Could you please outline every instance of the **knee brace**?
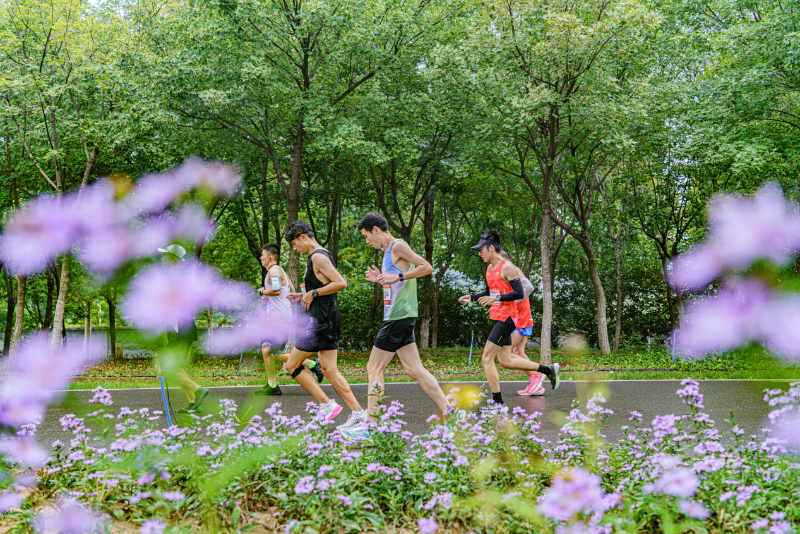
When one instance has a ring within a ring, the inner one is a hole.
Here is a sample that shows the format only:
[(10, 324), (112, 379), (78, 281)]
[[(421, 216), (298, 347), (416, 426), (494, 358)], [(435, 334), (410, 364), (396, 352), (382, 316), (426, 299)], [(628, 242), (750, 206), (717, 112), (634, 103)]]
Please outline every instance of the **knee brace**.
[(294, 379), (304, 370), (304, 366), (302, 364), (296, 368), (291, 374), (291, 377)]

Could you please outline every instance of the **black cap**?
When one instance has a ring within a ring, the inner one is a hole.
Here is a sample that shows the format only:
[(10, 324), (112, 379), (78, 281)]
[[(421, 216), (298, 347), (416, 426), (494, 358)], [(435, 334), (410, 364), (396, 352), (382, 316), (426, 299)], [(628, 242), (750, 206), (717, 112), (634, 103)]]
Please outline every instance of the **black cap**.
[(494, 246), (496, 250), (500, 245), (492, 240), (488, 239), (482, 237), (479, 242), (479, 243), (471, 247), (472, 250), (479, 250), (487, 246)]

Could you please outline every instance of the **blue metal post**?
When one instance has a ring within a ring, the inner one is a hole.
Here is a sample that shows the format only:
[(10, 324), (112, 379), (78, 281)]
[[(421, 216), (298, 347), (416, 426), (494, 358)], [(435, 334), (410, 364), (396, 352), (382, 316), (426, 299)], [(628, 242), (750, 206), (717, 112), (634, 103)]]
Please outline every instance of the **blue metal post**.
[(469, 360), (468, 369), (472, 368), (471, 367), (471, 360), (473, 347), (474, 335), (474, 329), (472, 332), (470, 350), (469, 356)]
[(674, 369), (675, 355), (676, 333), (677, 330), (676, 329), (673, 333), (673, 338), (672, 357), (672, 365)]
[(167, 416), (168, 423), (168, 427), (171, 427), (171, 419), (170, 412), (166, 396), (164, 384), (164, 376), (159, 376), (160, 383), (161, 387), (162, 395), (163, 403), (164, 401), (165, 412)]
[(243, 357), (244, 347), (242, 347), (242, 350), (240, 355), (240, 359), (237, 371), (237, 377), (239, 376), (242, 362)]

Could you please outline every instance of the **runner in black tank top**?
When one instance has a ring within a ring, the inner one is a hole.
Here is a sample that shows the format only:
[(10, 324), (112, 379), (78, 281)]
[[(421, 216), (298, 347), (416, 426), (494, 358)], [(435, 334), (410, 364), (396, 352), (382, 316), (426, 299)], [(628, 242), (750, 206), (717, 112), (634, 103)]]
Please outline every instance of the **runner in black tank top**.
[[(308, 313), (311, 319), (307, 326), (297, 339), (296, 346), (306, 352), (317, 352), (323, 350), (338, 350), (338, 340), (340, 333), (340, 313), (337, 294), (333, 293), (328, 295), (319, 295), (313, 299), (308, 309)], [(327, 257), (336, 269), (336, 264), (330, 252), (324, 249), (318, 249), (311, 253), (308, 260), (304, 278), (305, 285), (303, 295), (311, 291), (318, 290), (327, 285), (318, 279), (315, 274), (312, 259), (314, 255), (321, 254)]]
[(323, 374), (354, 414), (366, 417), (366, 411), (362, 410), (349, 385), (337, 368), (338, 348), (338, 339), (340, 331), (340, 314), (336, 293), (346, 288), (347, 283), (337, 270), (331, 254), (317, 242), (313, 231), (307, 223), (295, 220), (286, 231), (285, 240), (290, 243), (297, 252), (309, 256), (305, 277), (303, 293), (290, 293), (289, 300), (301, 303), (306, 312), (300, 318), (296, 341), (285, 367), (294, 379), (320, 403), (320, 412), (326, 421), (331, 421), (342, 411), (342, 407), (324, 393), (310, 373), (304, 369), (302, 362), (317, 351)]

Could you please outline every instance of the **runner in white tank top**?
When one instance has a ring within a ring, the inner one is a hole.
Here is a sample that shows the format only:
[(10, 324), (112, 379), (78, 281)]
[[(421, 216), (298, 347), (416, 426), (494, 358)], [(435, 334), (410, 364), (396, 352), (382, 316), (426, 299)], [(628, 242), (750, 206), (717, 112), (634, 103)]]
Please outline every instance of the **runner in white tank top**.
[[(288, 344), (293, 320), (291, 302), (287, 296), (294, 291), (291, 282), (283, 269), (279, 264), (280, 250), (276, 244), (269, 243), (262, 246), (262, 251), (260, 260), (261, 264), (266, 270), (263, 287), (258, 290), (271, 318), (271, 328), (269, 334), (262, 344), (261, 350), (267, 376), (268, 384), (254, 393), (258, 395), (281, 395), (282, 393), (277, 383), (276, 360), (286, 362), (289, 354)], [(307, 359), (302, 364), (315, 374), (319, 383), (323, 382), (324, 376), (318, 360), (314, 361)]]

